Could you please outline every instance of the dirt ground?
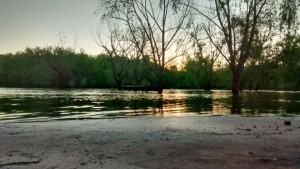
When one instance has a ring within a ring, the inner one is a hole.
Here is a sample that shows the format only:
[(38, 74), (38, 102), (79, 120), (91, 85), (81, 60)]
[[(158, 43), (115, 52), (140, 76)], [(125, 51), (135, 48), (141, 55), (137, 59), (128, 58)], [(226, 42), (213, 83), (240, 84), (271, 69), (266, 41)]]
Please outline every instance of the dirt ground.
[[(221, 168), (262, 169), (300, 168), (300, 118), (260, 117), (219, 116), (221, 117), (182, 117), (154, 118), (140, 117), (136, 118), (64, 121), (28, 123), (0, 123), (0, 168), (11, 169), (27, 168), (34, 169), (46, 168), (51, 169), (81, 168), (134, 169), (155, 169), (159, 168), (174, 169), (210, 168), (215, 169)], [(290, 127), (284, 124), (285, 119), (291, 121)]]

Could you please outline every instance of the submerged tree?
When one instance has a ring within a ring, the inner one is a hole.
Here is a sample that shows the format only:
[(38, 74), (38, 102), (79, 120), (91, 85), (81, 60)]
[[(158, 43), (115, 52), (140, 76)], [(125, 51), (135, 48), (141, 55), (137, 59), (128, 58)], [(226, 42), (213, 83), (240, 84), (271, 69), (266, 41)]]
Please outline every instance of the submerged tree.
[[(125, 30), (129, 33), (130, 40), (141, 56), (149, 56), (156, 66), (156, 70), (157, 82), (161, 92), (163, 88), (163, 83), (164, 69), (167, 64), (176, 58), (183, 55), (185, 51), (187, 37), (184, 31), (189, 27), (190, 20), (189, 19), (190, 8), (181, 4), (178, 0), (99, 0), (102, 13), (102, 19), (110, 22), (117, 21), (119, 28)], [(141, 37), (136, 35), (143, 35), (146, 41), (145, 45), (141, 45)], [(190, 0), (188, 0), (186, 4), (190, 5)]]
[[(274, 1), (266, 0), (249, 0), (245, 1), (233, 0), (214, 0), (212, 5), (214, 6), (215, 12), (211, 12), (209, 16), (205, 14), (198, 10), (200, 14), (204, 15), (210, 22), (215, 28), (214, 34), (209, 32), (204, 25), (203, 27), (212, 43), (229, 64), (232, 74), (232, 91), (234, 94), (238, 94), (240, 90), (240, 80), (246, 61), (250, 57), (252, 45), (254, 41), (256, 33), (261, 30), (265, 30), (272, 26), (275, 14), (274, 8), (275, 4)], [(220, 39), (220, 37), (225, 45), (226, 43), (226, 50), (220, 49), (216, 44), (216, 39)], [(212, 18), (218, 18), (215, 20)]]
[[(243, 1), (237, 0), (212, 0), (205, 6), (201, 5), (200, 7), (190, 6), (193, 9), (204, 18), (208, 21), (208, 23), (214, 27), (213, 31), (209, 31), (206, 24), (202, 23), (202, 26), (211, 42), (215, 46), (218, 51), (228, 63), (232, 73), (232, 94), (239, 94), (240, 89), (240, 81), (246, 62), (251, 56), (251, 51), (255, 42), (255, 36), (263, 32), (269, 33), (268, 32), (278, 28), (280, 25), (288, 25), (287, 29), (290, 29), (296, 22), (297, 9), (298, 5), (298, 0), (284, 0), (280, 1), (268, 0), (247, 0)], [(217, 45), (216, 41), (221, 39), (224, 45), (226, 45), (226, 49), (222, 49)], [(281, 22), (277, 19), (281, 16)], [(280, 8), (282, 12), (279, 12)]]

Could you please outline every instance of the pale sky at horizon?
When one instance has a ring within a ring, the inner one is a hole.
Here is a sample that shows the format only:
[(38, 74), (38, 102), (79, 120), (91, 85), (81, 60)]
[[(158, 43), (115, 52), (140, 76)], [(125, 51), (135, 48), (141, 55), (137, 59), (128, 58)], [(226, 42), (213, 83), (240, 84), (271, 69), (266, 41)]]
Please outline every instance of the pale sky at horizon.
[(99, 17), (94, 14), (97, 8), (97, 0), (0, 0), (0, 54), (9, 53), (14, 53), (18, 51), (22, 51), (27, 47), (40, 47), (60, 45), (60, 41), (58, 36), (59, 32), (63, 32), (65, 42), (64, 46), (69, 47), (73, 47), (74, 45), (76, 35), (77, 33), (77, 44), (76, 48), (78, 52), (81, 47), (86, 53), (95, 55), (101, 53), (102, 49), (97, 45), (93, 37), (92, 32), (96, 32), (97, 28), (99, 25)]

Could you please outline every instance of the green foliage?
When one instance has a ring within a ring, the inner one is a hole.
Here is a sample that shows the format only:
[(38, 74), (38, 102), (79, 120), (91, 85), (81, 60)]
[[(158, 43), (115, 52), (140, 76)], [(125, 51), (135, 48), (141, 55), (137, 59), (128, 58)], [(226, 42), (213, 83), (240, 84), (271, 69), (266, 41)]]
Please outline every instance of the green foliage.
[(230, 89), (231, 87), (231, 79), (232, 75), (231, 74), (231, 70), (227, 67), (223, 68), (221, 68), (215, 71), (214, 73), (213, 80), (212, 84), (213, 84), (212, 88), (223, 89)]
[(206, 79), (206, 71), (203, 60), (192, 60), (188, 61), (185, 67), (185, 74), (184, 79), (185, 85), (190, 87), (193, 88), (204, 88)]
[(289, 30), (297, 24), (298, 12), (298, 8), (300, 4), (300, 1), (298, 0), (283, 0), (281, 4), (280, 16), (281, 18), (281, 25), (283, 29), (284, 25), (286, 25)]
[(300, 67), (300, 37), (298, 36), (288, 34), (284, 39), (279, 45), (282, 49), (280, 53), (278, 55), (278, 60), (280, 65), (280, 72), (283, 79), (284, 86), (286, 90), (295, 90), (299, 89), (300, 85), (299, 81)]
[[(131, 60), (127, 58), (119, 56), (112, 58), (103, 54), (96, 56), (90, 56), (84, 53), (76, 53), (71, 49), (67, 48), (55, 47), (37, 48), (28, 48), (24, 51), (13, 54), (4, 54), (0, 55), (0, 86), (5, 87), (44, 87), (67, 88), (109, 88), (117, 86), (114, 76), (114, 71), (111, 63), (114, 62), (117, 72), (121, 72), (125, 82), (130, 85), (153, 84), (157, 83), (155, 75), (153, 72), (154, 66), (149, 60), (149, 57), (142, 60)], [(118, 70), (120, 69), (124, 69), (124, 71)]]
[[(117, 87), (112, 63), (114, 63), (117, 71), (122, 72), (122, 85), (153, 85), (157, 84), (157, 79), (155, 71), (155, 66), (147, 56), (140, 59), (131, 59), (120, 56), (113, 57), (103, 54), (96, 56), (91, 56), (84, 53), (76, 53), (72, 50), (58, 47), (48, 47), (44, 48), (28, 48), (24, 51), (13, 54), (4, 54), (0, 55), (0, 87), (43, 87), (66, 88), (108, 88)], [(271, 57), (265, 57), (266, 53), (262, 52), (261, 44), (251, 50), (252, 56), (246, 66), (241, 79), (241, 87), (245, 90), (269, 89), (284, 90), (300, 90), (300, 36), (294, 35), (287, 35), (281, 42), (277, 44), (277, 53), (273, 53)], [(209, 84), (211, 89), (230, 89), (232, 80), (231, 70), (228, 65), (221, 65), (217, 68), (212, 69), (211, 59), (207, 58), (199, 57), (200, 58), (188, 60), (182, 69), (178, 69), (176, 65), (170, 66), (164, 70), (164, 80), (165, 88), (189, 88), (206, 89)], [(125, 70), (120, 71), (121, 68)]]

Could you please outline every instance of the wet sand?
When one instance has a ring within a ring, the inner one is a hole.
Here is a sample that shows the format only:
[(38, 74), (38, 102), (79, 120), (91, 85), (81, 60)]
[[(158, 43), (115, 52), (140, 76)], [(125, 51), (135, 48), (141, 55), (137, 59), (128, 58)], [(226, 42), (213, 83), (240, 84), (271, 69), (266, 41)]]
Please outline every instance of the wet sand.
[[(300, 118), (264, 117), (254, 117), (222, 116), (220, 117), (183, 117), (153, 118), (141, 117), (135, 118), (70, 121), (61, 121), (30, 123), (14, 123), (0, 124), (0, 168), (10, 169), (27, 168), (39, 169), (44, 168), (52, 169), (81, 168), (143, 169), (170, 168), (174, 169), (209, 168), (215, 169), (220, 168), (264, 169), (269, 168), (300, 168)], [(284, 124), (285, 119), (291, 121), (290, 127)]]

